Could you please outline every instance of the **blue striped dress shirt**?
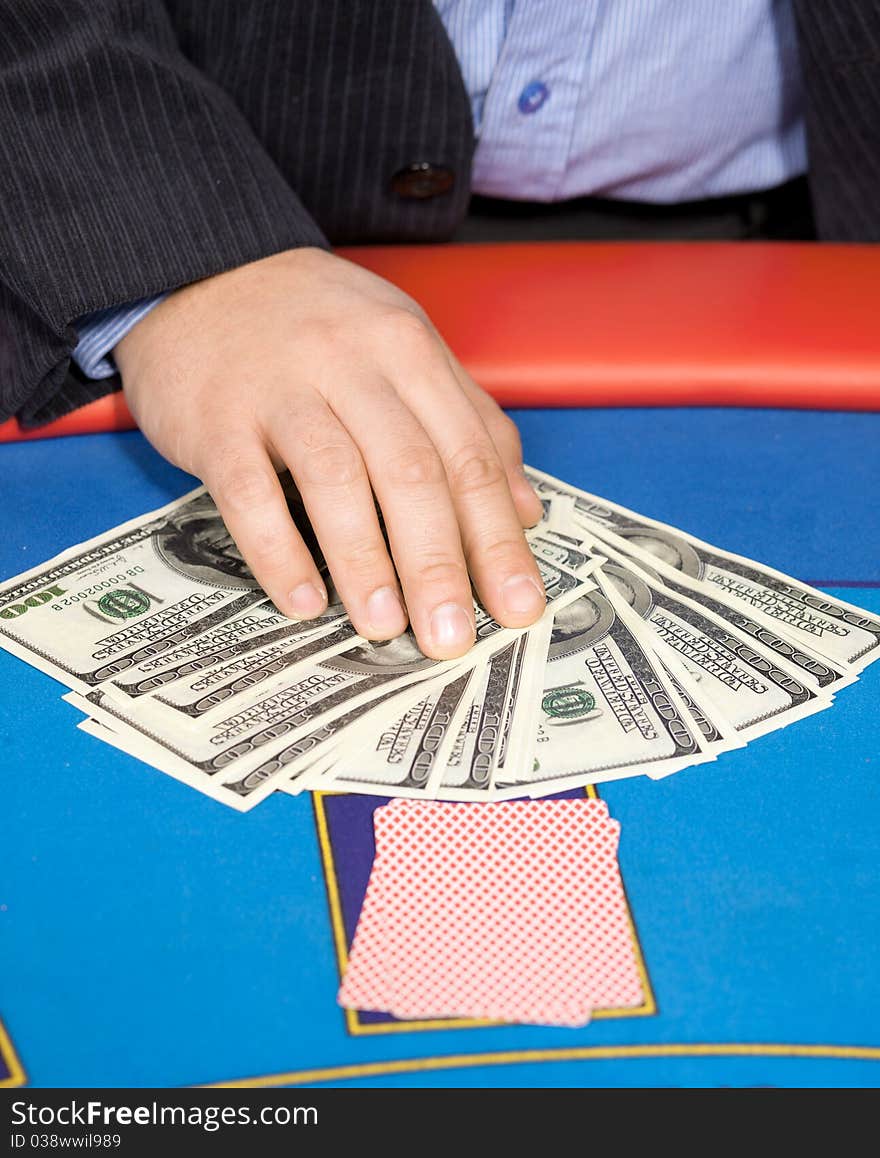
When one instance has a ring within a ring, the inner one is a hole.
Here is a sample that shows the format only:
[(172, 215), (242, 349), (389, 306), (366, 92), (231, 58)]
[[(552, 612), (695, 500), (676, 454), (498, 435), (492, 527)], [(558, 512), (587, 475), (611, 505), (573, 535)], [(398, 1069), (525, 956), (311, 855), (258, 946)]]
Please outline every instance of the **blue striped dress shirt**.
[[(796, 38), (790, 0), (433, 0), (457, 53), (471, 102), (478, 139), (472, 185), (477, 193), (520, 200), (555, 201), (585, 195), (658, 203), (668, 203), (768, 189), (806, 171), (807, 162)], [(113, 375), (112, 348), (162, 297), (105, 310), (80, 320), (74, 360), (90, 378)]]

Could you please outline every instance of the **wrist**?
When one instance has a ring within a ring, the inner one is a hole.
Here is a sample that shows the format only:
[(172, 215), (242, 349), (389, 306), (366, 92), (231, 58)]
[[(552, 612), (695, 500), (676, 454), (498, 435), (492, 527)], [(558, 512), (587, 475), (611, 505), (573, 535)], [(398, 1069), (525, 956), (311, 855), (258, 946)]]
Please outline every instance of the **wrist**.
[(112, 353), (125, 385), (138, 367), (151, 358), (151, 352), (159, 348), (167, 352), (193, 335), (214, 328), (218, 334), (229, 331), (229, 322), (243, 315), (254, 291), (262, 289), (267, 276), (309, 276), (310, 271), (317, 271), (331, 256), (326, 250), (316, 247), (300, 247), (280, 252), (178, 288), (160, 299), (128, 328), (113, 348)]

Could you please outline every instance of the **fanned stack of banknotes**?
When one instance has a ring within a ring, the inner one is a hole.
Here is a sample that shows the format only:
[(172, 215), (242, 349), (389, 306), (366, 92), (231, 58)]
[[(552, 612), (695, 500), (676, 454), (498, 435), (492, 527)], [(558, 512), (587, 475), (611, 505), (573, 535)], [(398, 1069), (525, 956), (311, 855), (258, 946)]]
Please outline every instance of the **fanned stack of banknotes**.
[[(533, 470), (527, 471), (545, 507), (543, 519), (528, 535), (548, 593), (546, 615), (527, 631), (503, 628), (476, 603), (477, 643), (463, 660), (440, 662), (424, 657), (409, 632), (389, 643), (371, 643), (357, 634), (329, 583), (330, 607), (316, 620), (296, 623), (282, 616), (258, 588), (204, 489), (101, 535), (0, 586), (0, 645), (70, 687), (66, 699), (87, 715), (78, 727), (237, 810), (248, 810), (273, 791), (323, 790), (470, 802), (540, 796), (625, 777), (666, 777), (830, 706), (835, 693), (880, 654), (880, 618), (775, 571)], [(305, 533), (304, 514), (292, 484), (287, 490), (292, 512)]]

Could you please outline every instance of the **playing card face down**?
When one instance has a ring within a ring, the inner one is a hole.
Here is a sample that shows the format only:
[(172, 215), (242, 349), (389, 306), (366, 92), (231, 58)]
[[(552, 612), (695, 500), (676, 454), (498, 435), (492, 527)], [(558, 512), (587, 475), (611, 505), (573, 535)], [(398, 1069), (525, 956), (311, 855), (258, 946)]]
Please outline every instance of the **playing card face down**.
[(338, 1000), (344, 1007), (387, 1012), (404, 1019), (463, 1017), (560, 1026), (584, 1026), (594, 1009), (640, 1005), (644, 996), (617, 860), (619, 828), (602, 801), (585, 798), (469, 804), (397, 799), (375, 812), (376, 857)]

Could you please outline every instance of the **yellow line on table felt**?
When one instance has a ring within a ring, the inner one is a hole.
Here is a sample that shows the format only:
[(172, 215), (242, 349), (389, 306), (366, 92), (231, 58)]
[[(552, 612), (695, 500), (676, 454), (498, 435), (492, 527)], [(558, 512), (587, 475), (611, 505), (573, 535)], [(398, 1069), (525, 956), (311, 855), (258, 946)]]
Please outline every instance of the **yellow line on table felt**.
[(9, 1072), (5, 1078), (0, 1079), (0, 1088), (8, 1088), (21, 1086), (26, 1083), (26, 1075), (8, 1034), (1, 1020), (0, 1023), (0, 1056), (3, 1060)]
[(668, 1057), (784, 1057), (795, 1058), (880, 1061), (880, 1046), (843, 1046), (812, 1044), (728, 1043), (683, 1043), (580, 1047), (526, 1050), (492, 1053), (451, 1055), (443, 1057), (408, 1059), (334, 1066), (205, 1084), (206, 1088), (259, 1088), (310, 1084), (328, 1081), (499, 1065), (525, 1064), (539, 1062), (590, 1061), (641, 1059)]

